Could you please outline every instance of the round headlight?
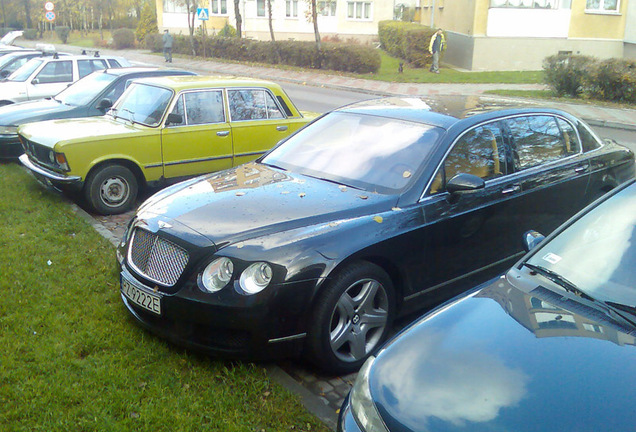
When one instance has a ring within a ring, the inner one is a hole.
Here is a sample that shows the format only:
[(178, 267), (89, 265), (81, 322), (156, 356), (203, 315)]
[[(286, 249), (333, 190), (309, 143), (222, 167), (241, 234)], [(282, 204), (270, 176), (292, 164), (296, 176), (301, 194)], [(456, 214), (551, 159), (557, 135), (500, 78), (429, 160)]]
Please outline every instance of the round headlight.
[(221, 257), (212, 262), (208, 265), (200, 276), (201, 288), (206, 291), (211, 293), (219, 291), (228, 284), (231, 279), (233, 272), (233, 263), (229, 258)]
[(263, 262), (258, 262), (251, 265), (241, 274), (240, 281), (240, 285), (244, 292), (248, 294), (255, 294), (261, 291), (268, 286), (272, 278), (272, 269), (270, 265)]

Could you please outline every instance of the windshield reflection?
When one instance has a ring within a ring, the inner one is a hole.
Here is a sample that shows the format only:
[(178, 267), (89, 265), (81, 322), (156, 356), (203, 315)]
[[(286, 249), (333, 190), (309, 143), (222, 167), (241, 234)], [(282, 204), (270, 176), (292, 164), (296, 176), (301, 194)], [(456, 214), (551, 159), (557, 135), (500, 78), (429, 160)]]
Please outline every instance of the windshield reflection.
[(121, 97), (111, 111), (115, 117), (120, 118), (148, 126), (157, 126), (161, 121), (173, 94), (172, 90), (138, 83), (133, 83)]
[(327, 115), (303, 129), (269, 154), (263, 160), (264, 164), (280, 167), (289, 171), (327, 180), (369, 191), (390, 194), (403, 190), (411, 181), (429, 155), (442, 130), (428, 125), (372, 115), (337, 112)]
[(65, 104), (75, 106), (82, 106), (88, 103), (108, 86), (112, 82), (117, 78), (115, 76), (102, 72), (98, 72), (89, 75), (81, 79), (72, 85), (68, 87), (56, 95), (55, 99)]
[(583, 291), (596, 299), (636, 307), (636, 185), (631, 185), (591, 211), (548, 243), (539, 248), (528, 261), (531, 264), (542, 266), (559, 274), (571, 282)]

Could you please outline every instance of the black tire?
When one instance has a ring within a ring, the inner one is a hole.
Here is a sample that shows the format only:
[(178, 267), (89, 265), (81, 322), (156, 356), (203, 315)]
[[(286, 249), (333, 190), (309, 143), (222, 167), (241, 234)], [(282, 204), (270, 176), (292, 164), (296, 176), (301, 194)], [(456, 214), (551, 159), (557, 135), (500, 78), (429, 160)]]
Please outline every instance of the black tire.
[(308, 330), (306, 353), (309, 360), (317, 366), (326, 371), (339, 374), (357, 371), (367, 358), (376, 352), (389, 334), (395, 313), (395, 297), (392, 281), (381, 268), (368, 262), (355, 262), (342, 269), (324, 288), (316, 300), (314, 309), (311, 314)]
[(84, 196), (88, 204), (95, 212), (105, 215), (110, 215), (123, 213), (129, 210), (135, 202), (138, 191), (138, 183), (136, 177), (128, 168), (120, 165), (104, 165), (91, 172), (87, 178), (84, 187)]

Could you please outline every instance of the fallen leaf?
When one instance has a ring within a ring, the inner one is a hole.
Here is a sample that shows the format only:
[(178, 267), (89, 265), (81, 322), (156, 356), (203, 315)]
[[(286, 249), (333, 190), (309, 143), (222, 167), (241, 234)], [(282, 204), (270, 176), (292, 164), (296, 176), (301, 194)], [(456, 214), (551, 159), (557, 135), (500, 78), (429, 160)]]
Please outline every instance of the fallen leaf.
[(238, 197), (246, 195), (245, 194), (245, 192), (236, 192), (236, 196)]
[(302, 198), (306, 196), (306, 194), (304, 193), (299, 193), (299, 197)]
[(410, 178), (412, 174), (411, 173), (410, 171), (404, 171), (403, 173), (403, 177), (406, 178)]
[(378, 223), (382, 223), (383, 222), (383, 218), (380, 216), (376, 216), (372, 219)]
[(365, 200), (368, 199), (368, 196), (364, 195), (359, 195), (358, 197), (361, 199)]

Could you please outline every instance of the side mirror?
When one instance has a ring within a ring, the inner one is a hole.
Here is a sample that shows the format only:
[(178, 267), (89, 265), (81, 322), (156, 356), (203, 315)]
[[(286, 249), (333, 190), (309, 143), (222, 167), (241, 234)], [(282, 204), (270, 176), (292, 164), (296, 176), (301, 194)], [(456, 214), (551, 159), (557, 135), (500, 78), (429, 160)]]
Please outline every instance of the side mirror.
[(111, 100), (107, 98), (104, 98), (99, 101), (96, 107), (96, 109), (100, 110), (100, 111), (104, 112), (112, 107), (113, 104)]
[(540, 244), (545, 238), (545, 236), (538, 232), (533, 230), (531, 230), (524, 233), (522, 241), (523, 241), (523, 246), (526, 252), (528, 252)]
[(39, 84), (39, 82), (40, 82), (38, 78), (35, 78), (30, 82), (35, 85)]
[(474, 191), (485, 188), (485, 181), (481, 178), (471, 174), (461, 173), (456, 175), (448, 181), (446, 185), (446, 189), (451, 195), (460, 192), (467, 192)]
[(179, 114), (171, 113), (169, 113), (165, 125), (168, 126), (171, 124), (181, 124), (183, 121), (183, 116)]
[(10, 74), (11, 73), (7, 70), (2, 70), (4, 71), (0, 71), (0, 78), (5, 78), (9, 76)]

